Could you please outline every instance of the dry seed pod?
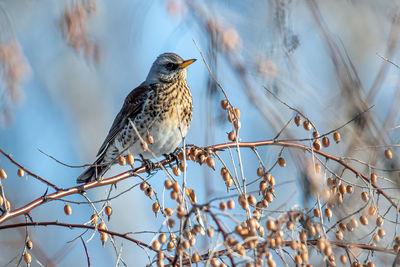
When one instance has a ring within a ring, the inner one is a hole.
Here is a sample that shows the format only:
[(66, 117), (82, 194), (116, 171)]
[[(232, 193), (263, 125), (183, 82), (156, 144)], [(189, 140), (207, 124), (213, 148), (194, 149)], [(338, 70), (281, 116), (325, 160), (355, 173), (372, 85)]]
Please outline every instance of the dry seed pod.
[(300, 126), (302, 122), (302, 120), (300, 116), (298, 115), (296, 115), (294, 119), (294, 121), (296, 125), (296, 126)]
[(368, 208), (368, 215), (370, 216), (374, 216), (376, 213), (376, 207), (372, 205)]
[(64, 211), (66, 215), (71, 215), (72, 211), (72, 210), (71, 206), (67, 204), (67, 205), (64, 206)]
[(302, 259), (300, 255), (296, 255), (294, 259), (295, 264), (298, 266), (302, 264), (302, 262), (303, 264)]
[(24, 170), (20, 168), (21, 169), (18, 169), (17, 173), (18, 177), (23, 177), (24, 175)]
[(200, 257), (198, 253), (193, 253), (193, 254), (191, 259), (193, 263), (196, 263), (200, 261)]
[(303, 125), (304, 129), (308, 131), (312, 129), (312, 125), (311, 125), (310, 121), (307, 120), (303, 122)]
[(4, 169), (0, 169), (0, 178), (5, 179), (7, 178), (7, 175)]
[(352, 194), (354, 190), (353, 186), (351, 185), (347, 185), (346, 190), (348, 194)]
[(179, 168), (177, 167), (179, 166), (174, 166), (172, 170), (173, 170), (173, 174), (176, 176), (180, 176), (181, 174), (181, 172)]
[(379, 216), (380, 217), (377, 217), (376, 221), (376, 225), (379, 226), (379, 227), (383, 225), (383, 218)]
[(265, 191), (267, 188), (267, 182), (263, 180), (263, 182), (262, 180), (259, 184), (259, 190), (261, 191)]
[(156, 202), (152, 204), (152, 210), (154, 213), (158, 213), (160, 210), (160, 206), (158, 202)]
[(377, 178), (378, 178), (376, 174), (375, 173), (371, 173), (371, 174), (370, 178), (372, 183), (376, 183), (377, 182)]
[(316, 163), (315, 166), (315, 173), (317, 173), (317, 174), (321, 173), (322, 168), (321, 165), (322, 164)]
[(380, 241), (380, 236), (379, 235), (375, 233), (373, 236), (374, 241), (377, 243)]
[(320, 217), (320, 210), (317, 208), (316, 207), (313, 211), (313, 215), (316, 217)]
[(361, 195), (361, 197), (364, 202), (368, 202), (369, 198), (368, 194), (366, 192), (362, 192)]
[(235, 202), (231, 199), (232, 200), (228, 200), (227, 205), (228, 209), (234, 209), (235, 207)]
[(360, 219), (359, 219), (361, 223), (361, 224), (366, 225), (368, 224), (368, 218), (365, 216), (364, 215), (360, 216)]
[(346, 231), (347, 229), (347, 227), (345, 223), (341, 222), (339, 223), (339, 227), (342, 231)]
[(341, 240), (343, 240), (344, 236), (342, 231), (340, 230), (339, 229), (336, 233), (336, 239)]
[(118, 160), (119, 165), (123, 165), (122, 166), (126, 164), (126, 160), (124, 156), (120, 155), (118, 159)]
[(386, 158), (388, 159), (392, 159), (393, 155), (391, 149), (387, 148), (389, 149), (386, 149), (384, 153)]
[(347, 258), (343, 253), (340, 257), (340, 261), (344, 264), (348, 263), (347, 262)]
[(91, 222), (92, 224), (96, 224), (98, 221), (98, 215), (96, 214), (92, 214), (91, 217)]
[(214, 236), (214, 232), (213, 229), (209, 228), (208, 228), (206, 232), (207, 234), (207, 236), (212, 237)]
[(321, 149), (321, 143), (318, 139), (314, 141), (313, 144), (314, 149), (318, 151), (319, 150)]
[(112, 210), (111, 206), (106, 206), (105, 209), (105, 213), (108, 217), (109, 216), (112, 214)]
[(168, 226), (171, 228), (173, 228), (175, 225), (175, 220), (173, 218), (169, 218), (167, 222), (168, 222)]
[(130, 165), (134, 165), (134, 158), (132, 154), (128, 154), (126, 157), (126, 163)]
[(227, 110), (229, 107), (229, 103), (226, 99), (222, 99), (224, 100), (221, 100), (221, 107), (222, 109)]
[(148, 144), (146, 142), (142, 142), (141, 140), (140, 146), (141, 144), (141, 148), (143, 151), (147, 151), (148, 149)]
[(326, 136), (322, 138), (322, 143), (323, 147), (329, 147), (330, 143), (330, 141), (328, 137)]
[(24, 261), (28, 264), (30, 264), (32, 260), (31, 255), (27, 252), (25, 252), (24, 255)]
[(386, 234), (383, 228), (378, 229), (378, 232), (377, 232), (380, 237), (383, 238)]
[(235, 107), (234, 112), (237, 118), (241, 118), (240, 117), (241, 114), (239, 109), (237, 107), (236, 109)]
[(230, 131), (228, 134), (228, 138), (230, 141), (234, 141), (236, 139), (236, 135), (234, 131)]
[(346, 192), (346, 186), (342, 184), (339, 186), (339, 191), (342, 195), (346, 194), (347, 190)]
[(144, 192), (146, 196), (150, 197), (151, 199), (152, 197), (154, 192), (153, 188), (149, 187), (144, 191)]
[(145, 190), (148, 188), (148, 183), (146, 182), (142, 182), (140, 185), (140, 190), (144, 191)]
[(252, 195), (249, 195), (247, 199), (248, 203), (251, 205), (255, 205), (257, 202), (256, 198)]
[(161, 245), (159, 241), (157, 240), (153, 241), (153, 242), (152, 246), (154, 250), (158, 251), (160, 249)]
[(209, 167), (214, 169), (215, 164), (214, 160), (210, 155), (208, 158), (207, 156), (206, 162)]
[(224, 211), (225, 209), (226, 211), (227, 206), (225, 202), (221, 201), (223, 202), (220, 202), (219, 206), (220, 210)]
[(322, 251), (323, 250), (326, 248), (326, 242), (323, 240), (319, 239), (317, 242), (317, 245), (318, 249)]
[(278, 160), (278, 162), (279, 166), (284, 167), (286, 166), (286, 163), (284, 158), (283, 157), (279, 157)]
[(98, 229), (102, 230), (106, 229), (106, 226), (104, 222), (101, 222), (100, 224), (99, 222)]
[(324, 211), (325, 216), (329, 219), (328, 220), (332, 217), (332, 212), (330, 208), (326, 208)]
[(28, 240), (25, 245), (26, 245), (26, 248), (30, 250), (33, 248), (33, 242), (30, 240)]
[(179, 169), (182, 173), (185, 169), (185, 161), (184, 163), (183, 161), (179, 163)]
[(172, 187), (172, 189), (176, 192), (180, 192), (181, 190), (181, 188), (178, 182), (175, 182)]
[(165, 180), (164, 185), (166, 189), (171, 189), (173, 185), (173, 182), (170, 180)]
[(307, 240), (307, 236), (306, 231), (305, 233), (304, 231), (300, 233), (300, 241), (302, 242), (306, 242)]
[(339, 132), (335, 132), (333, 135), (333, 138), (336, 143), (339, 143), (341, 140), (341, 136)]
[(169, 208), (165, 208), (164, 211), (167, 216), (172, 216), (173, 214), (173, 210)]
[(105, 243), (107, 241), (108, 237), (107, 233), (103, 232), (100, 232), (100, 239), (102, 243), (103, 247)]
[(275, 220), (270, 220), (272, 219), (268, 220), (266, 224), (266, 228), (270, 231), (275, 231), (276, 229), (276, 225)]
[(262, 167), (258, 167), (260, 168), (257, 168), (257, 176), (260, 177), (264, 176), (264, 169)]
[(151, 134), (147, 134), (146, 139), (147, 143), (149, 144), (153, 144), (154, 143), (154, 139), (152, 135)]

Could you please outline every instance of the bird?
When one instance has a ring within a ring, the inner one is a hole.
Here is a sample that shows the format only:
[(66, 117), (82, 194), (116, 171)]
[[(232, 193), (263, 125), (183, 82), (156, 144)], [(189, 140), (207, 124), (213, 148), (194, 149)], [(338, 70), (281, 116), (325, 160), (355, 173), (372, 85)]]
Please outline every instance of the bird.
[[(178, 54), (168, 52), (159, 55), (152, 65), (144, 82), (128, 94), (107, 135), (97, 154), (97, 160), (77, 178), (77, 183), (85, 183), (96, 180), (100, 180), (113, 164), (117, 163), (120, 156), (125, 156), (129, 154), (138, 155), (143, 159), (156, 158), (173, 153), (187, 133), (192, 120), (193, 106), (192, 94), (187, 82), (187, 67), (196, 61), (196, 59), (183, 60)], [(138, 133), (144, 141), (149, 135), (152, 139), (153, 143), (147, 143), (148, 149), (143, 151), (143, 145)]]

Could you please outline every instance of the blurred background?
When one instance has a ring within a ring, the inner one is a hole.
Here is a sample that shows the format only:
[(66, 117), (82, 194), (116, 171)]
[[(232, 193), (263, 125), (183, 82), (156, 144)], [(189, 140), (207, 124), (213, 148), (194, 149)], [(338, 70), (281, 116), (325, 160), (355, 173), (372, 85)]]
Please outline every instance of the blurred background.
[[(397, 150), (393, 147), (394, 159), (388, 163), (382, 160), (384, 148), (399, 142), (399, 111), (400, 105), (399, 68), (384, 59), (399, 63), (399, 1), (364, 1), (352, 0), (303, 1), (281, 0), (257, 1), (183, 1), (178, 0), (136, 1), (115, 1), (91, 0), (57, 1), (2, 0), (0, 5), (0, 147), (26, 168), (64, 189), (73, 186), (82, 169), (63, 166), (41, 153), (39, 149), (69, 165), (84, 165), (92, 162), (127, 94), (144, 80), (155, 58), (163, 52), (174, 52), (186, 59), (195, 58), (200, 59), (188, 68), (188, 82), (194, 99), (194, 117), (186, 140), (188, 144), (204, 146), (228, 141), (226, 133), (232, 128), (220, 106), (223, 95), (211, 78), (196, 46), (196, 42), (215, 76), (227, 93), (231, 102), (241, 110), (242, 128), (240, 134), (241, 141), (271, 140), (296, 113), (272, 97), (267, 88), (290, 106), (299, 110), (315, 124), (321, 134), (339, 127), (373, 105), (369, 112), (341, 130), (343, 142), (326, 150), (336, 156), (357, 158), (370, 166), (352, 162), (368, 175), (371, 166), (378, 166), (383, 169), (398, 169)], [(35, 244), (32, 266), (82, 266), (86, 264), (86, 255), (79, 239), (73, 240), (84, 231), (52, 227), (30, 228), (30, 235)], [(274, 170), (277, 198), (270, 209), (309, 208), (315, 201), (310, 194), (305, 170), (308, 163), (302, 152), (283, 150), (288, 166)], [(152, 202), (137, 187), (111, 201), (114, 212), (108, 225), (109, 229), (120, 232), (158, 231), (162, 225), (162, 216), (155, 217), (151, 209)], [(3, 181), (5, 192), (13, 208), (20, 207), (45, 193), (47, 187), (28, 176), (17, 178), (17, 168), (4, 157), (0, 157), (0, 167), (7, 171), (9, 178)], [(219, 176), (219, 164), (216, 171), (190, 162), (188, 174), (188, 186), (195, 189), (199, 203), (227, 195), (226, 188)], [(92, 213), (90, 205), (74, 205), (71, 217), (63, 213), (64, 201), (52, 201), (32, 211), (31, 216), (35, 221), (88, 222)], [(23, 250), (25, 229), (0, 231), (0, 266), (15, 266)], [(97, 236), (86, 243), (93, 266), (114, 266), (118, 256), (110, 242), (103, 249)], [(132, 243), (116, 238), (116, 244), (127, 266), (143, 266), (150, 261), (143, 249)], [(241, 150), (247, 178), (256, 179), (257, 158), (251, 151)], [(259, 149), (260, 155), (267, 167), (272, 167), (281, 150), (278, 146)], [(291, 124), (279, 138), (308, 138), (312, 134)], [(130, 178), (118, 184), (112, 195), (116, 195), (138, 183), (138, 179)], [(165, 174), (159, 171), (149, 182), (161, 195)], [(110, 190), (104, 187), (87, 192), (92, 201), (105, 198)], [(153, 233), (137, 233), (134, 238), (148, 242), (154, 237)], [(116, 166), (108, 172), (107, 177), (126, 171), (128, 167)], [(398, 172), (378, 173), (397, 184)], [(197, 247), (204, 250), (210, 244), (198, 241)], [(85, 201), (82, 196), (70, 196), (68, 200)], [(9, 221), (13, 223), (25, 221), (23, 216)], [(227, 152), (220, 155), (229, 163), (230, 157)], [(400, 192), (395, 188), (389, 192), (394, 196)], [(85, 242), (92, 236), (89, 231), (84, 236)], [(314, 263), (317, 267), (322, 260), (316, 258)], [(348, 180), (356, 179), (349, 174)]]

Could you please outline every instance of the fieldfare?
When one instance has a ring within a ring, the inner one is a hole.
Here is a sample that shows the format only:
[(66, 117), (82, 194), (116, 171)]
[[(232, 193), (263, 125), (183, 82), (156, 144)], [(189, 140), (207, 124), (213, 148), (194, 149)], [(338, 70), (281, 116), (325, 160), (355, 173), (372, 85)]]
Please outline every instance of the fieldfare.
[[(96, 161), (84, 172), (77, 179), (77, 183), (86, 183), (90, 181), (96, 180), (103, 176), (108, 169), (118, 161), (120, 155), (124, 156), (130, 153), (137, 155), (147, 159), (164, 155), (169, 154), (175, 150), (187, 132), (191, 122), (193, 108), (191, 91), (187, 84), (186, 79), (187, 74), (186, 67), (193, 63), (196, 59), (184, 60), (176, 54), (172, 53), (163, 53), (154, 62), (145, 81), (138, 87), (131, 91), (126, 98), (120, 111), (116, 117), (106, 138), (98, 152)], [(138, 134), (146, 141), (146, 136), (151, 136), (153, 140), (152, 144), (147, 145), (152, 154), (147, 150), (143, 150)], [(132, 125), (136, 127), (137, 133)]]

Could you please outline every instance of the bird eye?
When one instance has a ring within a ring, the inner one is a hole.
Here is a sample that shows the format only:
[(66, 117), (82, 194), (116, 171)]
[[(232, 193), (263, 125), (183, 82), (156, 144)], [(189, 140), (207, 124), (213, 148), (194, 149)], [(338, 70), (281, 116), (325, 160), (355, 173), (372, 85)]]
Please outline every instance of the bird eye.
[(178, 65), (173, 63), (168, 63), (167, 62), (166, 67), (168, 70), (173, 70), (177, 69)]

